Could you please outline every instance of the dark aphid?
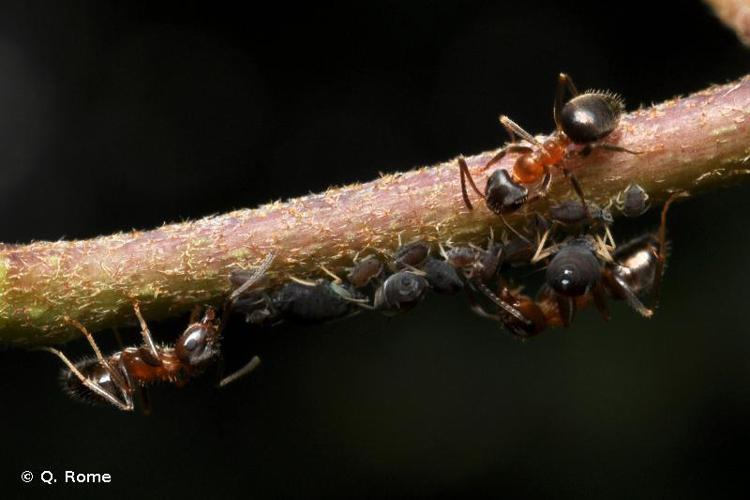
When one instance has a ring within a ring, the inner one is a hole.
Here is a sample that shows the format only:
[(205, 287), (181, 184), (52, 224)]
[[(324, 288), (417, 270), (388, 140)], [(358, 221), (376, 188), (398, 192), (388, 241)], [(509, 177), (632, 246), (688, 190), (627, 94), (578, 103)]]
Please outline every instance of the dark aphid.
[[(580, 95), (569, 76), (561, 73), (559, 77), (553, 110), (553, 116), (556, 127), (553, 133), (543, 140), (537, 139), (505, 115), (499, 120), (510, 135), (511, 143), (494, 156), (485, 166), (485, 170), (498, 162), (509, 153), (518, 153), (510, 174), (494, 172), (488, 179), (484, 194), (477, 188), (464, 158), (458, 158), (463, 199), (469, 209), (473, 208), (467, 193), (466, 181), (479, 196), (485, 199), (488, 208), (498, 214), (510, 212), (524, 204), (545, 196), (549, 190), (551, 178), (551, 167), (559, 168), (567, 176), (585, 208), (586, 203), (583, 192), (575, 176), (564, 165), (565, 159), (574, 154), (586, 154), (596, 147), (600, 147), (615, 151), (632, 152), (617, 146), (600, 142), (616, 128), (624, 108), (621, 98), (606, 92), (587, 92)], [(568, 101), (564, 101), (566, 89), (573, 97)], [(527, 186), (534, 186), (533, 194), (529, 194)]]
[(423, 299), (425, 293), (429, 286), (427, 280), (423, 277), (410, 271), (400, 271), (387, 278), (381, 286), (376, 290), (374, 300), (374, 308), (385, 313), (391, 313), (402, 312), (410, 309)]
[(462, 290), (464, 285), (456, 270), (449, 262), (442, 260), (428, 257), (422, 267), (422, 270), (432, 290), (438, 293), (445, 294), (455, 294)]
[(519, 237), (514, 237), (504, 244), (501, 256), (501, 263), (505, 266), (515, 267), (529, 264), (530, 261), (534, 255), (536, 247), (532, 242), (527, 239)]
[(630, 184), (619, 194), (615, 200), (615, 205), (620, 212), (627, 217), (638, 217), (647, 211), (649, 207), (649, 197), (646, 191), (638, 184)]
[(430, 247), (425, 242), (417, 241), (402, 246), (398, 249), (396, 251), (393, 258), (394, 270), (401, 270), (407, 268), (418, 268), (422, 265), (429, 255)]
[(305, 284), (294, 281), (288, 282), (261, 300), (235, 302), (233, 310), (244, 313), (248, 322), (256, 324), (273, 324), (283, 321), (288, 321), (303, 324), (312, 324), (321, 323), (348, 316), (361, 310), (356, 305), (355, 295), (346, 288), (323, 279), (320, 279), (311, 284)]
[(599, 223), (608, 226), (615, 222), (609, 210), (605, 208), (601, 208), (594, 204), (590, 204), (586, 207), (579, 200), (566, 200), (549, 208), (549, 214), (553, 221), (569, 226), (573, 226), (588, 222)]
[(349, 283), (356, 288), (362, 288), (366, 286), (374, 279), (381, 275), (384, 267), (382, 262), (378, 257), (371, 255), (357, 262), (347, 276)]
[(446, 261), (454, 268), (462, 271), (465, 277), (470, 280), (478, 279), (483, 282), (489, 282), (496, 274), (503, 248), (500, 244), (490, 242), (486, 250), (470, 246), (455, 246), (448, 249), (444, 254)]
[(588, 92), (574, 97), (564, 105), (560, 113), (560, 125), (562, 130), (573, 143), (581, 145), (589, 144), (602, 139), (611, 133), (617, 126), (624, 109), (624, 103), (620, 97), (608, 92), (588, 91)]

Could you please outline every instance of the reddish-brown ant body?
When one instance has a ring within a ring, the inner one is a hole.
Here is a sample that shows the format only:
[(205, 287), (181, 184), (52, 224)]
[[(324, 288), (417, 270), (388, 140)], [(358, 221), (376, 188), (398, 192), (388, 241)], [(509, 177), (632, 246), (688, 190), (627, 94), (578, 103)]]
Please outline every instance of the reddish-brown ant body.
[[(501, 116), (500, 121), (511, 137), (511, 143), (500, 151), (484, 166), (485, 170), (498, 162), (508, 153), (519, 153), (518, 157), (509, 172), (504, 169), (497, 169), (489, 176), (484, 194), (478, 189), (463, 158), (458, 158), (463, 199), (469, 209), (473, 208), (466, 189), (466, 178), (476, 193), (484, 199), (489, 209), (500, 215), (516, 210), (526, 203), (545, 196), (549, 189), (551, 181), (551, 167), (558, 167), (569, 178), (575, 191), (585, 207), (585, 197), (576, 177), (565, 167), (564, 160), (575, 154), (588, 154), (593, 148), (603, 148), (616, 151), (636, 153), (618, 146), (601, 142), (616, 128), (624, 108), (621, 98), (608, 92), (590, 91), (579, 94), (569, 75), (560, 73), (553, 108), (553, 115), (556, 128), (552, 134), (540, 141), (506, 116)], [(573, 97), (565, 103), (564, 99), (566, 88)], [(536, 192), (530, 197), (528, 186), (537, 186)], [(516, 141), (518, 135), (523, 142)]]
[[(94, 403), (108, 403), (123, 411), (132, 411), (134, 407), (134, 396), (138, 389), (157, 382), (172, 383), (179, 387), (183, 386), (191, 379), (201, 374), (209, 367), (217, 363), (221, 357), (220, 340), (225, 321), (219, 321), (213, 307), (207, 307), (202, 318), (198, 320), (197, 310), (193, 312), (190, 323), (173, 345), (156, 345), (138, 304), (134, 301), (134, 310), (140, 324), (143, 343), (138, 346), (125, 348), (106, 357), (102, 354), (91, 333), (79, 322), (66, 316), (65, 320), (83, 333), (95, 353), (95, 358), (87, 358), (73, 364), (60, 350), (47, 347), (41, 348), (58, 356), (67, 367), (62, 374), (63, 387), (71, 397)], [(219, 385), (223, 386), (252, 371), (260, 362), (259, 357), (253, 357), (249, 363), (236, 372), (222, 379)], [(254, 284), (265, 274), (273, 258), (272, 253), (243, 285), (243, 292)]]

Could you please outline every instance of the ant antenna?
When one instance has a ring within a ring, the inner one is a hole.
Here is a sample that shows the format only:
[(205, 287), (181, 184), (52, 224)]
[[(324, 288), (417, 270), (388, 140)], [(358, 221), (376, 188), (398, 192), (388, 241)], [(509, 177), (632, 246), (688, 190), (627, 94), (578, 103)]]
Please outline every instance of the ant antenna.
[(229, 301), (232, 302), (260, 280), (269, 268), (276, 256), (275, 252), (268, 253), (268, 255), (256, 270), (252, 276), (230, 294)]

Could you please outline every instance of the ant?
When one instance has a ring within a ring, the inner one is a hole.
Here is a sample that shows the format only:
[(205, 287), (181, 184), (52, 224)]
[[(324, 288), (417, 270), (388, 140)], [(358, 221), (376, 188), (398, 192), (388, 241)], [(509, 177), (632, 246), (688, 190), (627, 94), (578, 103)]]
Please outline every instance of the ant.
[[(477, 194), (484, 199), (488, 208), (493, 212), (500, 215), (516, 210), (525, 204), (546, 196), (551, 184), (551, 166), (558, 167), (571, 182), (573, 188), (585, 207), (586, 203), (582, 189), (575, 175), (563, 165), (563, 161), (575, 154), (586, 155), (596, 148), (639, 154), (619, 146), (602, 142), (617, 126), (625, 105), (619, 96), (608, 92), (588, 91), (580, 95), (569, 75), (560, 73), (553, 108), (553, 116), (556, 127), (554, 132), (541, 142), (509, 118), (503, 115), (498, 119), (511, 137), (511, 143), (499, 152), (483, 167), (484, 171), (498, 162), (508, 153), (520, 153), (509, 173), (504, 169), (497, 169), (489, 176), (484, 194), (478, 189), (463, 158), (458, 159), (463, 200), (468, 209), (473, 209), (466, 187), (466, 179)], [(529, 196), (529, 185), (537, 185), (536, 194)], [(573, 97), (565, 103), (564, 99), (566, 89)], [(523, 142), (517, 141), (516, 136), (520, 137)]]
[[(65, 321), (79, 329), (87, 339), (95, 354), (95, 358), (89, 358), (73, 363), (59, 350), (49, 347), (40, 348), (56, 355), (68, 367), (62, 372), (61, 379), (66, 392), (73, 398), (94, 403), (108, 403), (123, 411), (133, 411), (135, 390), (156, 382), (170, 382), (181, 388), (191, 379), (201, 374), (211, 365), (217, 362), (221, 356), (219, 343), (223, 322), (217, 324), (215, 309), (208, 307), (199, 322), (195, 310), (189, 325), (173, 346), (156, 345), (136, 301), (133, 307), (140, 324), (143, 344), (136, 347), (127, 347), (106, 357), (103, 356), (91, 333), (78, 321), (65, 316)], [(251, 371), (259, 365), (260, 361), (256, 355), (246, 366), (222, 380), (219, 385), (224, 386)]]
[[(139, 346), (127, 347), (106, 357), (102, 353), (91, 334), (82, 323), (66, 316), (64, 320), (82, 332), (95, 352), (95, 358), (89, 358), (73, 363), (59, 350), (49, 347), (40, 348), (58, 356), (66, 366), (61, 377), (66, 392), (73, 398), (94, 403), (108, 403), (123, 411), (132, 411), (134, 407), (134, 395), (138, 389), (156, 382), (169, 382), (181, 387), (221, 359), (220, 340), (226, 320), (218, 321), (214, 307), (207, 307), (202, 318), (198, 320), (198, 307), (193, 312), (188, 326), (173, 345), (156, 345), (136, 300), (133, 307), (140, 326), (143, 343)], [(254, 370), (260, 363), (260, 359), (255, 355), (244, 367), (221, 380), (219, 386), (224, 386)], [(265, 273), (273, 258), (272, 253), (244, 285), (245, 290), (258, 281)], [(229, 309), (225, 308), (225, 320)]]
[[(606, 302), (607, 295), (620, 300), (625, 300), (631, 308), (646, 318), (652, 317), (659, 304), (661, 283), (668, 251), (668, 243), (666, 239), (666, 218), (669, 207), (676, 198), (688, 196), (684, 191), (670, 195), (662, 209), (660, 226), (657, 232), (644, 234), (618, 247), (609, 260), (604, 259), (599, 242), (589, 237), (572, 238), (545, 251), (538, 251), (532, 263), (553, 255), (547, 267), (545, 282), (535, 301), (524, 295), (514, 294), (505, 288), (500, 289), (498, 299), (523, 313), (526, 322), (519, 322), (517, 317), (508, 315), (506, 308), (498, 314), (487, 313), (480, 305), (473, 304), (472, 309), (480, 316), (499, 321), (517, 336), (526, 337), (539, 333), (547, 326), (560, 325), (569, 326), (577, 309), (586, 305), (592, 300), (604, 319), (610, 319)], [(649, 293), (654, 297), (651, 308), (645, 306), (638, 296)]]

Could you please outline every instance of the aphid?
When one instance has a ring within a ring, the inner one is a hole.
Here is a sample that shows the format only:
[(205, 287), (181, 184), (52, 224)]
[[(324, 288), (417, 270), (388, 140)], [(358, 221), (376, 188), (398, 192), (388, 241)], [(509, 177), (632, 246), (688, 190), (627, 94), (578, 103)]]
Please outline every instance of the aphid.
[(464, 284), (454, 267), (449, 262), (431, 257), (428, 257), (422, 266), (421, 270), (423, 271), (431, 289), (436, 292), (442, 294), (453, 294), (457, 293), (463, 289)]
[(393, 266), (394, 270), (410, 269), (419, 268), (425, 261), (429, 255), (430, 249), (429, 245), (421, 241), (416, 241), (399, 247), (396, 251), (393, 257)]
[(369, 284), (373, 279), (377, 278), (382, 274), (384, 266), (381, 260), (372, 254), (359, 261), (355, 262), (354, 266), (348, 274), (347, 278), (350, 284), (355, 288), (363, 288)]
[[(143, 342), (141, 346), (125, 348), (106, 357), (103, 356), (93, 337), (83, 325), (73, 319), (65, 318), (68, 322), (77, 328), (85, 335), (95, 354), (95, 358), (87, 358), (76, 363), (71, 362), (61, 351), (53, 348), (41, 348), (58, 356), (66, 366), (61, 375), (64, 390), (73, 398), (94, 403), (108, 403), (124, 411), (132, 411), (134, 407), (134, 395), (136, 390), (156, 382), (168, 382), (180, 387), (218, 361), (221, 356), (220, 341), (222, 324), (218, 324), (214, 309), (209, 306), (200, 322), (194, 314), (189, 325), (173, 346), (155, 344), (137, 303), (133, 306), (141, 327)], [(259, 359), (255, 357), (244, 368), (222, 380), (223, 385), (250, 371), (259, 364)]]
[[(603, 148), (615, 151), (636, 153), (618, 146), (601, 142), (617, 127), (625, 105), (620, 97), (609, 92), (591, 91), (579, 94), (570, 77), (562, 72), (559, 76), (553, 109), (553, 116), (556, 127), (555, 131), (541, 142), (506, 116), (500, 116), (500, 122), (510, 135), (511, 143), (494, 156), (483, 168), (486, 169), (497, 163), (508, 153), (519, 153), (510, 173), (503, 169), (496, 170), (489, 176), (484, 193), (478, 189), (463, 158), (458, 158), (463, 199), (469, 209), (473, 208), (466, 189), (466, 179), (477, 194), (484, 199), (488, 208), (493, 212), (501, 215), (518, 209), (526, 203), (545, 196), (549, 189), (551, 181), (550, 167), (557, 167), (566, 175), (585, 207), (586, 203), (583, 192), (576, 178), (564, 165), (564, 160), (574, 154), (586, 154), (595, 148)], [(573, 97), (568, 102), (564, 101), (566, 88)], [(535, 192), (529, 197), (529, 186), (534, 186)], [(516, 141), (518, 135), (523, 141)]]
[(592, 204), (585, 206), (579, 201), (575, 200), (565, 200), (558, 204), (549, 207), (549, 214), (552, 220), (566, 226), (576, 226), (585, 223), (592, 223), (606, 227), (613, 224), (614, 220), (610, 211), (606, 208), (600, 208), (599, 206)]
[(468, 280), (478, 280), (484, 282), (490, 281), (496, 274), (501, 257), (504, 253), (504, 248), (500, 245), (490, 241), (487, 249), (483, 249), (472, 246), (453, 246), (446, 250), (442, 250), (445, 260), (453, 267), (462, 271)]
[(429, 287), (427, 280), (422, 276), (411, 271), (400, 271), (389, 276), (375, 292), (374, 301), (374, 308), (386, 314), (393, 314), (406, 311), (412, 308), (424, 298), (425, 293)]
[(621, 213), (627, 217), (638, 217), (647, 211), (649, 207), (649, 197), (646, 191), (638, 184), (629, 184), (623, 191), (619, 193), (615, 199), (615, 206)]
[(278, 289), (269, 294), (263, 293), (256, 293), (240, 297), (233, 304), (233, 310), (246, 314), (246, 321), (255, 324), (275, 324), (285, 320), (305, 324), (312, 324), (325, 322), (349, 316), (361, 311), (356, 307), (361, 297), (343, 285), (319, 278), (316, 282), (305, 283), (294, 281), (287, 282)]

